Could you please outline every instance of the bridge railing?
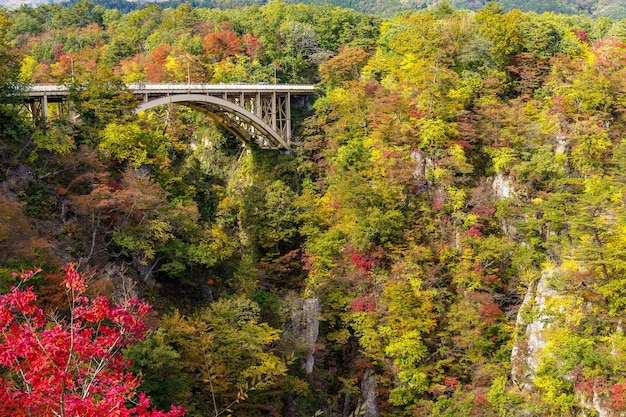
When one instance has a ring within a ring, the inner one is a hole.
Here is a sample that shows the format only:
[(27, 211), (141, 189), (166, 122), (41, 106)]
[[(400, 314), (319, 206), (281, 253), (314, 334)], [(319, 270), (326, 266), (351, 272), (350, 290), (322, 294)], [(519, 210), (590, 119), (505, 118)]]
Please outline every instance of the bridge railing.
[[(149, 91), (174, 92), (184, 92), (188, 91), (207, 92), (269, 92), (285, 92), (310, 94), (315, 93), (316, 89), (315, 85), (297, 84), (267, 84), (263, 83), (257, 84), (235, 83), (219, 83), (215, 84), (209, 83), (152, 83), (136, 82), (136, 83), (126, 83), (127, 88), (138, 93)], [(30, 84), (27, 89), (28, 93), (32, 95), (48, 94), (53, 93), (67, 93), (69, 89), (67, 85), (51, 84)]]

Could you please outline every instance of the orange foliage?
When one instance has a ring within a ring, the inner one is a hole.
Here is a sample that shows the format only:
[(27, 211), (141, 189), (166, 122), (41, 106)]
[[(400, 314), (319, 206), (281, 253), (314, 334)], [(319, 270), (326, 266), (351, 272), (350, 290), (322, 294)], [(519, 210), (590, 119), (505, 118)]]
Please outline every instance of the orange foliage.
[(359, 47), (351, 47), (343, 50), (336, 56), (321, 64), (319, 70), (320, 74), (325, 82), (330, 83), (335, 83), (343, 81), (357, 80), (360, 76), (360, 70), (367, 61), (368, 59), (368, 55), (366, 51)]
[(219, 33), (210, 33), (205, 36), (203, 40), (203, 46), (205, 49), (207, 56), (218, 61), (228, 57), (232, 57), (242, 52), (242, 46), (241, 41), (230, 29)]
[(160, 45), (153, 51), (147, 59), (148, 63), (146, 66), (147, 79), (152, 82), (161, 82), (165, 81), (167, 75), (166, 72), (165, 65), (167, 61), (167, 58), (173, 48), (169, 45)]
[(263, 45), (261, 41), (260, 41), (254, 36), (247, 33), (242, 36), (241, 40), (245, 48), (246, 54), (253, 59), (257, 57), (263, 53)]
[(33, 82), (44, 83), (51, 83), (55, 81), (52, 75), (50, 65), (42, 63), (37, 66), (34, 71), (32, 76)]

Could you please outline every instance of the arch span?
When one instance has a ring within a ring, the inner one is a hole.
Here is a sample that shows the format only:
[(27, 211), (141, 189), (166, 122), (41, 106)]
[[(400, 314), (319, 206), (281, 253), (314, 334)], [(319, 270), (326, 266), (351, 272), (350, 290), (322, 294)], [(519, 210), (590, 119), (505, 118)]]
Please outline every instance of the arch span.
[(139, 105), (134, 112), (138, 113), (159, 106), (171, 103), (182, 105), (204, 113), (237, 136), (244, 140), (256, 142), (261, 148), (278, 148), (289, 149), (290, 147), (287, 141), (258, 116), (244, 108), (232, 102), (214, 96), (199, 94), (177, 94), (153, 99)]

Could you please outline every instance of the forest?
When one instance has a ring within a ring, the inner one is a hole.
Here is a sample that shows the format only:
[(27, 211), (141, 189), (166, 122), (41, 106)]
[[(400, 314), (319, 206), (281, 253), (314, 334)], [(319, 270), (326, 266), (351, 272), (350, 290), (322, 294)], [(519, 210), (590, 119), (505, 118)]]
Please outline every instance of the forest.
[[(416, 416), (555, 417), (626, 416), (626, 19), (518, 10), (492, 1), (473, 11), (448, 2), (384, 17), (334, 5), (293, 4), (279, 0), (230, 8), (155, 5), (124, 11), (81, 0), (66, 7), (56, 4), (0, 10), (0, 390), (0, 416), (290, 416), (393, 417)], [(205, 113), (172, 104), (135, 114), (136, 102), (127, 85), (141, 83), (182, 83), (315, 84), (317, 93), (310, 105), (292, 109), (293, 143), (290, 151), (267, 150), (234, 136)], [(25, 104), (29, 84), (65, 84), (69, 92), (68, 108), (49, 105), (49, 119), (33, 117)]]
[[(581, 14), (591, 15), (597, 17), (606, 17), (614, 19), (622, 19), (626, 17), (626, 6), (619, 0), (500, 0), (505, 12), (515, 9), (523, 11), (540, 13), (549, 12), (572, 15)], [(360, 12), (369, 13), (389, 18), (400, 12), (437, 6), (438, 1), (428, 0), (283, 0), (289, 4), (329, 5), (352, 9)], [(263, 6), (267, 4), (269, 0), (193, 0), (185, 2), (195, 7), (208, 8), (231, 9), (254, 5)], [(94, 3), (110, 9), (114, 8), (126, 12), (142, 8), (146, 5), (147, 1), (111, 0), (96, 0)], [(459, 9), (478, 10), (484, 7), (487, 2), (486, 0), (446, 0), (452, 6)], [(4, 4), (12, 6), (28, 3), (41, 3), (41, 0), (0, 0), (0, 5)], [(180, 0), (164, 0), (157, 2), (162, 8), (176, 8), (184, 1)], [(73, 5), (80, 0), (67, 0), (60, 2), (64, 5)]]

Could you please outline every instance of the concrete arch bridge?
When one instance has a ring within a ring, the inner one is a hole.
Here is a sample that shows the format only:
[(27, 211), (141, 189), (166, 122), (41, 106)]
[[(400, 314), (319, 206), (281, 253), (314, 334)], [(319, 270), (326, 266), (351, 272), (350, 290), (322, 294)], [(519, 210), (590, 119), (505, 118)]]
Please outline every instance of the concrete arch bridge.
[[(269, 84), (211, 84), (197, 83), (175, 84), (134, 83), (126, 85), (137, 99), (136, 113), (171, 103), (185, 106), (205, 113), (218, 123), (245, 141), (253, 142), (263, 149), (291, 149), (291, 108), (310, 105), (310, 96), (315, 95), (315, 87), (311, 85)], [(55, 103), (61, 107), (68, 101), (69, 90), (65, 85), (33, 84), (27, 91), (27, 105), (33, 117), (48, 118), (48, 106)]]

